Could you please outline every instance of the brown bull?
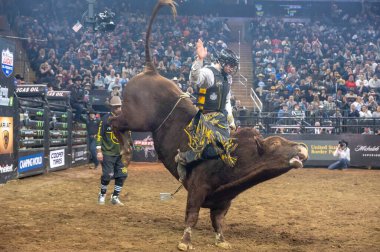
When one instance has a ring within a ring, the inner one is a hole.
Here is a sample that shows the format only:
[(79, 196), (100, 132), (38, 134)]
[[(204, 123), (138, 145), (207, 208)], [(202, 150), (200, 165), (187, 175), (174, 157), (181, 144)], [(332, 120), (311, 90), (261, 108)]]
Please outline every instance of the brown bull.
[[(233, 154), (237, 159), (236, 165), (232, 168), (228, 167), (220, 160), (205, 160), (190, 164), (187, 168), (187, 176), (183, 184), (188, 192), (185, 222), (186, 226), (182, 239), (178, 246), (179, 250), (186, 250), (192, 248), (191, 241), (191, 230), (197, 223), (200, 207), (209, 208), (212, 225), (216, 233), (216, 245), (223, 248), (229, 248), (230, 244), (225, 241), (222, 230), (222, 222), (234, 198), (243, 191), (257, 184), (285, 173), (293, 168), (299, 168), (303, 166), (302, 161), (307, 159), (307, 150), (304, 145), (289, 141), (280, 137), (274, 136), (263, 139), (255, 129), (243, 129), (231, 136), (236, 139), (238, 146)], [(178, 149), (184, 150), (188, 148), (188, 137), (184, 131), (185, 126), (189, 123), (196, 113), (197, 109), (172, 81), (160, 76), (152, 63), (149, 50), (149, 39), (153, 22), (159, 9), (165, 5), (169, 5), (175, 15), (175, 3), (171, 0), (160, 0), (154, 9), (148, 28), (145, 47), (146, 59), (146, 66), (144, 71), (130, 80), (125, 88), (123, 97), (122, 114), (114, 119), (112, 124), (122, 141), (127, 130), (138, 131), (152, 131), (156, 151), (159, 158), (172, 175), (178, 179), (177, 166), (174, 159)]]

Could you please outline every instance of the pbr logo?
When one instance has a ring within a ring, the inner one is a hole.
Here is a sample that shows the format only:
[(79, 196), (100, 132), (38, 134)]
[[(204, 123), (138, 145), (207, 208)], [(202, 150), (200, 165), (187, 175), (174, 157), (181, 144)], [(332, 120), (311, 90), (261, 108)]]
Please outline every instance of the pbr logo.
[(9, 77), (13, 72), (13, 66), (14, 60), (13, 53), (8, 50), (10, 49), (5, 49), (7, 50), (2, 50), (2, 57), (1, 64), (2, 70), (6, 77)]

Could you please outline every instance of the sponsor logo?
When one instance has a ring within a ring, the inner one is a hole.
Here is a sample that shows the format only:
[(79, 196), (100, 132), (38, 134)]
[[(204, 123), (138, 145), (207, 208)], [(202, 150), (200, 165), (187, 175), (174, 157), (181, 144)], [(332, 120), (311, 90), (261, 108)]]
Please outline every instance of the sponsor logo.
[(20, 172), (24, 172), (39, 168), (43, 167), (43, 153), (39, 153), (35, 154), (22, 157), (19, 159), (18, 166)]
[(359, 151), (372, 152), (376, 152), (380, 150), (380, 146), (370, 146), (362, 145), (358, 145), (357, 147), (356, 145), (355, 151)]
[(6, 50), (2, 50), (2, 55), (1, 66), (2, 70), (6, 77), (8, 77), (13, 73), (13, 69), (14, 61), (13, 53), (7, 48)]
[(150, 135), (148, 136), (142, 140), (134, 140), (133, 144), (134, 148), (137, 152), (144, 151), (146, 159), (150, 155), (153, 157), (155, 157), (155, 153), (154, 144), (152, 137)]
[(50, 152), (49, 158), (50, 168), (55, 168), (60, 167), (65, 165), (65, 150), (63, 149), (59, 150), (51, 151)]
[(13, 118), (11, 117), (0, 117), (0, 154), (8, 154), (13, 153)]
[(4, 87), (0, 85), (0, 105), (3, 106), (11, 106), (10, 101), (11, 101), (9, 97), (9, 90), (7, 86)]
[(38, 85), (40, 86), (36, 86), (18, 87), (16, 89), (16, 93), (28, 93), (32, 92), (34, 93), (43, 91), (45, 88), (45, 86), (44, 86)]
[(62, 97), (67, 97), (69, 92), (67, 91), (48, 91), (47, 94), (47, 96)]
[(86, 160), (87, 154), (87, 150), (77, 150), (79, 151), (75, 151), (74, 154), (74, 160), (77, 161)]
[(13, 171), (13, 164), (9, 165), (5, 164), (7, 165), (4, 165), (0, 166), (0, 174), (4, 173), (8, 173)]
[(216, 93), (214, 91), (210, 96), (210, 100), (215, 101), (217, 98), (218, 97)]

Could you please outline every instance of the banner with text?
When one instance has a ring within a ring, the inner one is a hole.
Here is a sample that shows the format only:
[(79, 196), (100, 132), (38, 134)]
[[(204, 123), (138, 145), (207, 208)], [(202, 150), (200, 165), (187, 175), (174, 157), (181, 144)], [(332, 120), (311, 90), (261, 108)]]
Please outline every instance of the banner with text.
[(337, 147), (340, 140), (344, 140), (348, 142), (348, 146), (350, 149), (351, 160), (350, 165), (354, 167), (380, 167), (380, 136), (376, 135), (349, 134), (333, 135), (299, 135), (283, 134), (282, 137), (293, 141), (305, 143), (308, 147), (309, 157), (304, 166), (327, 166), (336, 161), (339, 158), (332, 156)]

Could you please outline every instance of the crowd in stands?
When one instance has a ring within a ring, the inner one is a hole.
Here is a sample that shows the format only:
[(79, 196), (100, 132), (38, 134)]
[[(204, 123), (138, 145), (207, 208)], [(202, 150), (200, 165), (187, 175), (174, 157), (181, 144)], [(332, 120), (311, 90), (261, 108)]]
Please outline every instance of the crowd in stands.
[[(335, 117), (380, 117), (379, 95), (380, 89), (380, 17), (373, 14), (369, 8), (364, 8), (362, 12), (355, 15), (344, 13), (336, 4), (332, 4), (331, 10), (320, 19), (307, 22), (287, 22), (278, 17), (269, 18), (257, 17), (252, 19), (249, 32), (253, 39), (252, 45), (255, 80), (253, 86), (263, 102), (266, 111), (278, 113), (278, 117), (294, 116), (299, 121), (306, 117), (312, 116), (324, 118)], [(86, 3), (71, 1), (67, 4), (56, 2), (51, 16), (51, 1), (46, 0), (46, 5), (41, 0), (38, 6), (26, 15), (22, 15), (15, 19), (15, 29), (25, 37), (30, 38), (25, 45), (31, 65), (37, 76), (37, 83), (47, 83), (51, 90), (71, 90), (71, 104), (79, 113), (84, 110), (89, 99), (87, 90), (106, 90), (110, 96), (119, 95), (132, 77), (143, 70), (145, 59), (144, 47), (145, 32), (149, 15), (134, 11), (124, 1), (113, 1), (111, 7), (119, 18), (115, 30), (111, 32), (93, 32), (90, 28), (84, 27), (76, 33), (72, 28), (75, 18), (79, 16), (78, 10), (86, 9)], [(225, 47), (230, 35), (224, 19), (213, 17), (195, 17), (181, 16), (174, 19), (167, 16), (159, 16), (153, 29), (151, 45), (153, 59), (157, 69), (164, 76), (175, 81), (183, 91), (194, 92), (188, 81), (190, 68), (193, 60), (195, 43), (198, 38), (214, 43), (215, 47)]]
[[(118, 18), (116, 27), (113, 32), (93, 32), (91, 27), (85, 27), (76, 32), (71, 27), (68, 18), (79, 9), (86, 9), (86, 5), (77, 1), (63, 6), (59, 1), (54, 9), (54, 15), (50, 15), (51, 7), (49, 1), (44, 4), (37, 5), (37, 10), (26, 15), (18, 17), (16, 23), (16, 30), (25, 37), (30, 38), (25, 45), (32, 69), (37, 73), (37, 83), (47, 83), (51, 90), (68, 90), (72, 92), (71, 99), (71, 106), (81, 113), (85, 109), (88, 99), (86, 90), (106, 90), (110, 96), (121, 94), (124, 87), (132, 77), (142, 71), (145, 61), (145, 33), (149, 16), (136, 11), (131, 11), (124, 1), (111, 1), (115, 6), (114, 10)], [(199, 38), (214, 43), (216, 47), (227, 46), (224, 42), (228, 35), (224, 29), (223, 20), (211, 17), (178, 17), (158, 16), (153, 29), (151, 43), (153, 61), (160, 74), (176, 82), (182, 90), (192, 92), (188, 81), (190, 69), (195, 51), (195, 43)], [(47, 42), (40, 42), (46, 38)]]
[(254, 74), (256, 80), (253, 84), (254, 88), (265, 104), (266, 111), (271, 112), (279, 117), (278, 123), (282, 123), (281, 118), (294, 116), (298, 118), (308, 116), (324, 118), (348, 117), (359, 118), (380, 118), (379, 94), (380, 90), (380, 16), (374, 14), (367, 6), (363, 6), (363, 10), (355, 15), (350, 15), (341, 10), (336, 4), (332, 4), (331, 10), (326, 12), (322, 18), (308, 22), (286, 22), (282, 19), (273, 17), (269, 20), (261, 17), (253, 19), (250, 25), (250, 31), (252, 38)]

